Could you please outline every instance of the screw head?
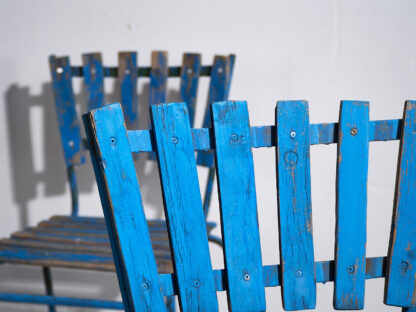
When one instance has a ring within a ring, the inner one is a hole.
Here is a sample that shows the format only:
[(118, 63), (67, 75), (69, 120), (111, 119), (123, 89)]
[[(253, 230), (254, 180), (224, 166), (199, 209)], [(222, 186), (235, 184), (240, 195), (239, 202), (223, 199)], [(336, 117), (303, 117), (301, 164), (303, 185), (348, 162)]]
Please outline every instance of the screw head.
[(193, 69), (192, 68), (188, 68), (187, 70), (187, 74), (192, 74), (193, 73)]
[(351, 128), (350, 133), (353, 137), (354, 136), (358, 133), (358, 129), (356, 127), (352, 127), (354, 128)]
[(110, 139), (110, 143), (113, 145), (117, 144), (116, 143), (116, 138), (115, 137), (111, 137)]
[(302, 276), (302, 272), (303, 271), (299, 270), (295, 272), (296, 277), (298, 277), (298, 278)]
[(69, 147), (72, 147), (70, 148), (74, 147), (74, 141), (70, 140), (68, 143)]
[(142, 288), (142, 289), (146, 291), (150, 289), (150, 285), (149, 282), (146, 281), (141, 284)]
[(201, 284), (199, 280), (195, 280), (194, 283), (193, 282), (195, 288), (199, 288)]
[(92, 75), (96, 74), (96, 70), (95, 67), (92, 67), (91, 70), (91, 74), (94, 74)]
[(350, 273), (354, 273), (355, 269), (356, 268), (352, 265), (351, 265), (347, 267), (347, 272)]
[(126, 75), (129, 75), (130, 74), (130, 70), (128, 69), (126, 69), (125, 72)]
[(231, 137), (232, 141), (237, 141), (238, 139), (238, 135), (236, 134), (232, 134)]
[(407, 271), (408, 267), (408, 261), (402, 261), (401, 263), (401, 267), (402, 271), (405, 271), (403, 272)]
[(218, 68), (218, 73), (221, 73), (219, 74), (223, 73), (224, 69), (221, 67)]
[(63, 69), (62, 67), (57, 67), (56, 70), (57, 75), (58, 74), (62, 74), (64, 70)]
[(177, 144), (178, 142), (178, 138), (176, 137), (172, 137), (171, 141), (173, 144)]
[(291, 131), (290, 133), (290, 137), (293, 138), (297, 137), (296, 136), (296, 132), (295, 131)]
[(243, 275), (245, 281), (249, 281), (250, 279), (251, 278), (249, 273), (244, 273), (244, 277)]

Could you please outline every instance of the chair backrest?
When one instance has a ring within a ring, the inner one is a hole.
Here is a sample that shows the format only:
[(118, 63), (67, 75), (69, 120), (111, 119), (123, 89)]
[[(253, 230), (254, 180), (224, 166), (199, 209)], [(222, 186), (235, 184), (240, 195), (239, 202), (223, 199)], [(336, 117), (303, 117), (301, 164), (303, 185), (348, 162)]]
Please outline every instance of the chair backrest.
[[(403, 120), (391, 120), (369, 121), (369, 102), (341, 101), (339, 123), (309, 124), (308, 102), (304, 101), (284, 101), (277, 104), (275, 126), (250, 127), (246, 102), (215, 102), (211, 108), (212, 128), (192, 129), (189, 122), (189, 113), (184, 103), (159, 104), (151, 107), (152, 130), (127, 131), (120, 105), (112, 104), (84, 115), (84, 121), (101, 198), (126, 311), (165, 311), (163, 296), (177, 295), (182, 311), (218, 311), (216, 291), (226, 290), (230, 311), (265, 311), (265, 287), (281, 286), (284, 310), (314, 309), (316, 304), (316, 283), (334, 282), (334, 308), (339, 309), (360, 309), (364, 307), (365, 279), (385, 277), (385, 304), (415, 308), (416, 294), (416, 234), (414, 230), (416, 223), (416, 102), (406, 101)], [(390, 243), (386, 256), (366, 258), (366, 222), (368, 151), (369, 141), (401, 140)], [(334, 260), (315, 262), (313, 245), (310, 164), (310, 145), (327, 144), (338, 143), (336, 198), (336, 242)], [(145, 152), (156, 151), (164, 200), (164, 205), (174, 265), (174, 273), (158, 275), (140, 195), (140, 190), (133, 164), (132, 152)], [(276, 151), (276, 167), (279, 225), (280, 264), (262, 266), (258, 224), (252, 148), (274, 147)], [(225, 268), (220, 270), (212, 270), (196, 168), (195, 151), (213, 149), (216, 158)]]
[[(187, 103), (190, 114), (191, 125), (194, 121), (199, 76), (211, 77), (207, 103), (228, 99), (235, 57), (234, 55), (224, 56), (215, 55), (213, 64), (209, 66), (202, 66), (201, 61), (201, 54), (185, 53), (183, 57), (182, 66), (168, 67), (168, 54), (164, 51), (153, 51), (151, 57), (151, 67), (143, 67), (138, 65), (138, 57), (136, 52), (120, 52), (118, 56), (118, 67), (107, 67), (103, 65), (101, 53), (82, 54), (83, 66), (71, 66), (69, 57), (62, 57), (50, 56), (49, 61), (57, 116), (66, 165), (68, 170), (68, 176), (71, 187), (72, 201), (72, 215), (78, 215), (78, 190), (74, 167), (84, 163), (83, 148), (87, 147), (81, 135), (75, 97), (72, 85), (72, 79), (76, 77), (84, 77), (84, 83), (86, 95), (86, 111), (104, 106), (105, 101), (104, 86), (104, 78), (117, 78), (120, 89), (120, 101), (123, 107), (127, 125), (131, 128), (138, 128), (138, 100), (137, 87), (138, 79), (150, 77), (148, 105), (166, 102), (167, 81), (169, 77), (180, 77), (179, 100)], [(200, 164), (212, 167), (213, 155), (207, 155)], [(207, 115), (207, 106), (202, 106)], [(205, 116), (205, 120), (209, 120), (209, 116)]]

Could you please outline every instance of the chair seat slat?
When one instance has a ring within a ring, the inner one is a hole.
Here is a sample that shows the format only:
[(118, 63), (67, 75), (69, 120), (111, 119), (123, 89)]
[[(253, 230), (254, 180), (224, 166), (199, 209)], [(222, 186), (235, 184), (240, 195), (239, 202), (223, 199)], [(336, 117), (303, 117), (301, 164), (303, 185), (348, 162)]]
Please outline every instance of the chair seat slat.
[(282, 297), (285, 310), (291, 310), (314, 309), (316, 304), (315, 269), (312, 230), (312, 222), (310, 164), (309, 139), (309, 118), (308, 103), (304, 101), (283, 101), (277, 103), (276, 114), (276, 149), (278, 200), (280, 244), (280, 255), (282, 271)]
[(216, 166), (218, 179), (218, 187), (220, 191), (220, 203), (225, 262), (228, 287), (228, 301), (231, 311), (265, 311), (266, 307), (259, 233), (253, 159), (251, 148), (251, 142), (248, 112), (246, 102), (235, 102), (230, 101), (213, 103), (211, 112), (213, 129), (214, 129)]
[(207, 235), (199, 185), (188, 111), (185, 103), (174, 103), (168, 104), (153, 105), (151, 108), (152, 126), (154, 130), (154, 137), (157, 148), (157, 157), (164, 201), (165, 212), (171, 245), (176, 279), (178, 283), (179, 291), (178, 295), (181, 308), (185, 311), (218, 311), (218, 305), (216, 295), (208, 244), (208, 239)]
[(369, 142), (369, 102), (342, 101), (341, 105), (338, 132), (337, 180), (336, 223), (335, 261), (334, 309), (364, 309), (365, 274), (366, 256), (366, 230), (367, 186)]

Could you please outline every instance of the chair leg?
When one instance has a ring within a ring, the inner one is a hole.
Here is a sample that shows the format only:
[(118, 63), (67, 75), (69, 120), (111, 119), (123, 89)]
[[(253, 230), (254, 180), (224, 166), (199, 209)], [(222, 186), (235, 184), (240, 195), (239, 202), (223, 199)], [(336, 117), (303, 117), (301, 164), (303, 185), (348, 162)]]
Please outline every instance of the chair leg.
[(170, 297), (166, 297), (166, 306), (168, 311), (170, 312), (174, 312), (176, 311), (175, 300), (175, 296), (168, 296)]
[[(55, 295), (53, 293), (52, 278), (51, 271), (50, 267), (44, 267), (42, 268), (43, 272), (43, 276), (46, 292), (47, 296), (51, 296)], [(49, 312), (56, 312), (56, 309), (54, 305), (49, 305)]]

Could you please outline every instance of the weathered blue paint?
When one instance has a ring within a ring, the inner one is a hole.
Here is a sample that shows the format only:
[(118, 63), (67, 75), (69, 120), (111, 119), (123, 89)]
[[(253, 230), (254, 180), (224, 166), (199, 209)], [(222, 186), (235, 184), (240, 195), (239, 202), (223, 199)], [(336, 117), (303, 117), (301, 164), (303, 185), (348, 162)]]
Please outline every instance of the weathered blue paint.
[(308, 102), (304, 101), (283, 101), (277, 103), (276, 112), (276, 157), (279, 223), (280, 256), (282, 271), (282, 295), (284, 310), (314, 309), (316, 304), (316, 286), (312, 229), (312, 215), (310, 183), (309, 120)]
[(79, 208), (79, 198), (78, 187), (75, 170), (75, 167), (76, 166), (72, 165), (67, 167), (67, 171), (68, 181), (70, 186), (71, 200), (71, 216), (75, 217), (78, 216)]
[(218, 102), (213, 104), (211, 114), (216, 148), (215, 153), (216, 165), (220, 203), (222, 231), (224, 250), (224, 257), (228, 286), (228, 303), (231, 311), (266, 311), (260, 241), (258, 223), (253, 157), (251, 150), (251, 144), (249, 118), (246, 102), (229, 102)]
[[(42, 270), (45, 287), (46, 295), (49, 296), (53, 296), (53, 284), (52, 280), (51, 269), (48, 267), (42, 267)], [(48, 308), (49, 312), (56, 312), (55, 305), (52, 304), (48, 306)]]
[[(370, 121), (369, 126), (369, 142), (380, 141), (386, 141), (399, 140), (401, 135), (400, 127), (402, 120), (386, 120)], [(331, 123), (327, 124), (310, 124), (310, 145), (329, 144), (333, 144), (338, 142), (338, 123)], [(152, 141), (152, 130), (136, 130), (134, 131), (128, 131), (128, 135), (132, 152), (137, 153), (155, 151), (154, 143)], [(275, 126), (254, 126), (250, 128), (253, 148), (274, 147), (276, 143), (275, 132)], [(192, 133), (194, 145), (194, 149), (198, 151), (207, 151), (214, 148), (214, 144), (212, 140), (212, 130), (208, 128), (202, 128), (198, 129), (192, 129)], [(201, 162), (198, 156), (198, 165), (210, 166), (210, 163)]]
[(342, 101), (340, 112), (338, 132), (337, 173), (336, 220), (335, 263), (334, 308), (346, 310), (364, 309), (366, 249), (366, 221), (367, 199), (367, 185), (369, 142), (369, 102)]
[(138, 112), (137, 89), (137, 52), (120, 52), (118, 56), (119, 63), (118, 74), (118, 80), (120, 85), (121, 97), (121, 103), (125, 117), (126, 124), (128, 128), (134, 129), (138, 127)]
[(100, 108), (84, 115), (84, 122), (91, 149), (91, 155), (107, 226), (120, 287), (126, 311), (167, 311), (160, 289), (156, 263), (152, 248), (148, 227), (142, 205), (141, 196), (131, 152), (130, 150), (121, 107), (117, 103)]
[(164, 103), (166, 100), (167, 78), (168, 76), (168, 55), (166, 51), (153, 51), (151, 55), (151, 70), (150, 74), (149, 97), (149, 106), (156, 104)]
[(415, 231), (416, 219), (416, 136), (416, 101), (406, 101), (403, 120), (399, 157), (399, 166), (397, 175), (392, 224), (388, 254), (388, 261), (386, 271), (385, 304), (406, 307), (416, 307), (416, 235)]
[(180, 101), (187, 104), (190, 120), (191, 127), (194, 126), (195, 109), (199, 78), (201, 66), (201, 54), (196, 54), (186, 53), (183, 55), (182, 66), (181, 80), (180, 91)]
[(104, 106), (104, 74), (101, 53), (89, 53), (82, 55), (83, 65), (84, 78), (84, 82), (87, 98), (87, 103), (86, 107), (88, 111), (94, 109)]
[(49, 59), (50, 68), (52, 80), (52, 87), (54, 94), (55, 104), (59, 128), (60, 129), (61, 141), (65, 159), (67, 166), (71, 166), (84, 163), (84, 159), (81, 152), (81, 139), (79, 122), (76, 111), (75, 100), (72, 85), (70, 61), (68, 57), (59, 57), (51, 56)]
[(175, 277), (178, 283), (179, 291), (178, 297), (181, 308), (185, 311), (218, 311), (218, 306), (209, 252), (208, 241), (201, 199), (189, 117), (186, 103), (157, 104), (151, 107), (152, 128), (154, 129), (154, 137), (157, 148), (157, 156), (162, 187), (165, 211), (175, 271)]

